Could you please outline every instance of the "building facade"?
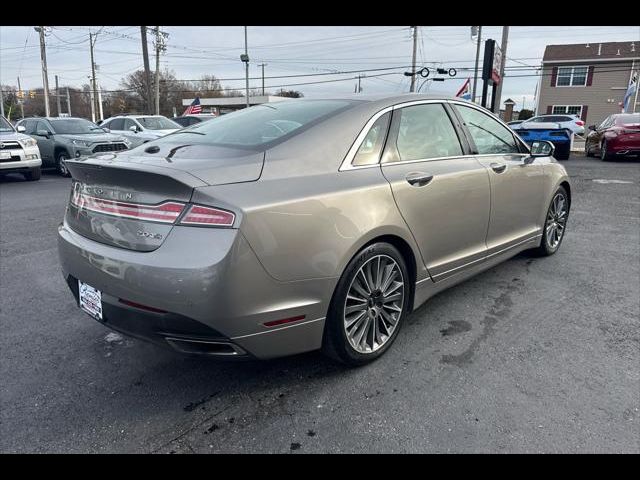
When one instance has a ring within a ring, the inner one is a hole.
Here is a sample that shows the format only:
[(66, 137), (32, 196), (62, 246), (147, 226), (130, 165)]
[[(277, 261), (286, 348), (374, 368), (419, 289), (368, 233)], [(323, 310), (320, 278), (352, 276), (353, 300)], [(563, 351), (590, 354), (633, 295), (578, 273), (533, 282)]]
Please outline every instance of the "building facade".
[[(640, 40), (638, 41), (559, 45), (548, 45), (545, 50), (542, 63), (542, 75), (539, 82), (539, 90), (536, 114), (577, 114), (588, 125), (601, 123), (607, 116), (621, 112), (621, 103), (628, 88), (633, 72), (640, 69)], [(630, 101), (629, 111), (633, 111), (633, 103), (640, 101), (637, 96), (633, 96)], [(640, 111), (640, 103), (635, 103), (635, 112)]]

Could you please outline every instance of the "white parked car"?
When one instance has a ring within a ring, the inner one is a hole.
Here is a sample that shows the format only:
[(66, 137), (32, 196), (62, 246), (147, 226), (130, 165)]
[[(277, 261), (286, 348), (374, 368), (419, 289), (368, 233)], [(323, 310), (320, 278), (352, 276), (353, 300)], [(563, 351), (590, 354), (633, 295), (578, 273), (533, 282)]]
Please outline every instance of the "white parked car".
[(113, 133), (121, 135), (125, 137), (132, 142), (131, 149), (152, 140), (159, 138), (183, 128), (182, 126), (166, 117), (159, 115), (121, 115), (107, 119), (100, 124), (101, 127), (107, 128)]
[[(526, 120), (517, 125), (510, 125), (512, 129), (517, 130), (521, 128), (535, 128), (537, 123), (551, 123), (560, 124), (560, 128), (566, 128), (572, 131), (574, 134), (583, 135), (585, 131), (584, 122), (577, 115), (563, 114), (550, 114), (548, 115), (539, 115)], [(541, 127), (545, 129), (550, 127)]]
[(0, 116), (0, 173), (22, 173), (27, 180), (32, 181), (39, 180), (41, 175), (41, 166), (42, 162), (40, 152), (36, 140), (27, 135), (18, 132), (8, 120)]

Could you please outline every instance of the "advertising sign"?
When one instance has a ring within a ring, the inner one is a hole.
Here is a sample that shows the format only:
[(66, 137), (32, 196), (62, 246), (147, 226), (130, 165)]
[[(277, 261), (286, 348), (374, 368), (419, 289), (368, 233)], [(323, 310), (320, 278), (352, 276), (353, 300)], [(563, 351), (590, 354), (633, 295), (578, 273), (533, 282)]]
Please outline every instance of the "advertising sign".
[(499, 84), (501, 80), (500, 73), (501, 67), (503, 60), (502, 52), (496, 41), (488, 38), (485, 43), (482, 77), (483, 81), (490, 81), (495, 85)]
[(493, 64), (491, 74), (491, 78), (494, 84), (499, 84), (501, 80), (500, 73), (503, 60), (503, 57), (501, 49), (494, 40)]

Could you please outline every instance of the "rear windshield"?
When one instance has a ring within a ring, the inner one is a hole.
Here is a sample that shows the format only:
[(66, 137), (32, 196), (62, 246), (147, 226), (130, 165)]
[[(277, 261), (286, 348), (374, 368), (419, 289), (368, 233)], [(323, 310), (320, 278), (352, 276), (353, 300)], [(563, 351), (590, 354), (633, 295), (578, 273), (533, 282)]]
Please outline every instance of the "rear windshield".
[(175, 129), (183, 128), (182, 126), (171, 120), (163, 117), (136, 117), (136, 119), (144, 128), (152, 130)]
[(103, 129), (90, 121), (82, 119), (51, 119), (50, 122), (56, 133), (61, 134), (89, 134), (106, 133)]
[(640, 122), (640, 114), (625, 114), (617, 116), (616, 115), (615, 123), (619, 125), (626, 124), (639, 124)]
[(153, 143), (173, 143), (177, 141), (187, 141), (191, 144), (211, 144), (227, 146), (251, 148), (261, 148), (299, 133), (307, 127), (332, 116), (352, 105), (354, 101), (344, 100), (291, 100), (255, 106), (222, 116), (213, 121), (203, 122), (155, 141)]

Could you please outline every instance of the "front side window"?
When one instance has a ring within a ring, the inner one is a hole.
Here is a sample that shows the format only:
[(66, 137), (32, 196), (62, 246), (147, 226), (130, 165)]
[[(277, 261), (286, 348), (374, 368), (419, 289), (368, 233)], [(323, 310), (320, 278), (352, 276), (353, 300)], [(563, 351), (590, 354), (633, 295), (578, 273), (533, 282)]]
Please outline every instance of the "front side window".
[(556, 81), (556, 86), (585, 86), (587, 81), (588, 67), (559, 67), (558, 69)]
[(460, 105), (455, 105), (461, 115), (469, 131), (478, 151), (478, 154), (499, 154), (520, 153), (520, 150), (511, 131), (489, 115), (482, 112), (474, 108)]
[(111, 120), (108, 125), (109, 130), (114, 130), (119, 131), (124, 130), (124, 119), (120, 118), (116, 118), (116, 119)]
[(452, 123), (442, 104), (433, 103), (405, 107), (393, 113), (400, 116), (396, 144), (400, 161), (420, 160), (434, 158), (458, 156), (462, 155), (462, 148)]
[(137, 126), (133, 120), (129, 119), (124, 119), (124, 124), (122, 130), (130, 130), (131, 127), (135, 125), (137, 129)]
[(37, 123), (33, 120), (25, 120), (22, 122), (18, 124), (25, 127), (25, 133), (27, 134), (31, 134), (35, 133), (35, 123)]
[(36, 122), (35, 129), (36, 132), (41, 131), (45, 131), (49, 132), (52, 130), (51, 129), (47, 123), (41, 120), (39, 120)]
[(386, 136), (391, 113), (387, 112), (375, 121), (367, 133), (358, 150), (353, 160), (352, 164), (357, 166), (377, 164), (379, 160)]

